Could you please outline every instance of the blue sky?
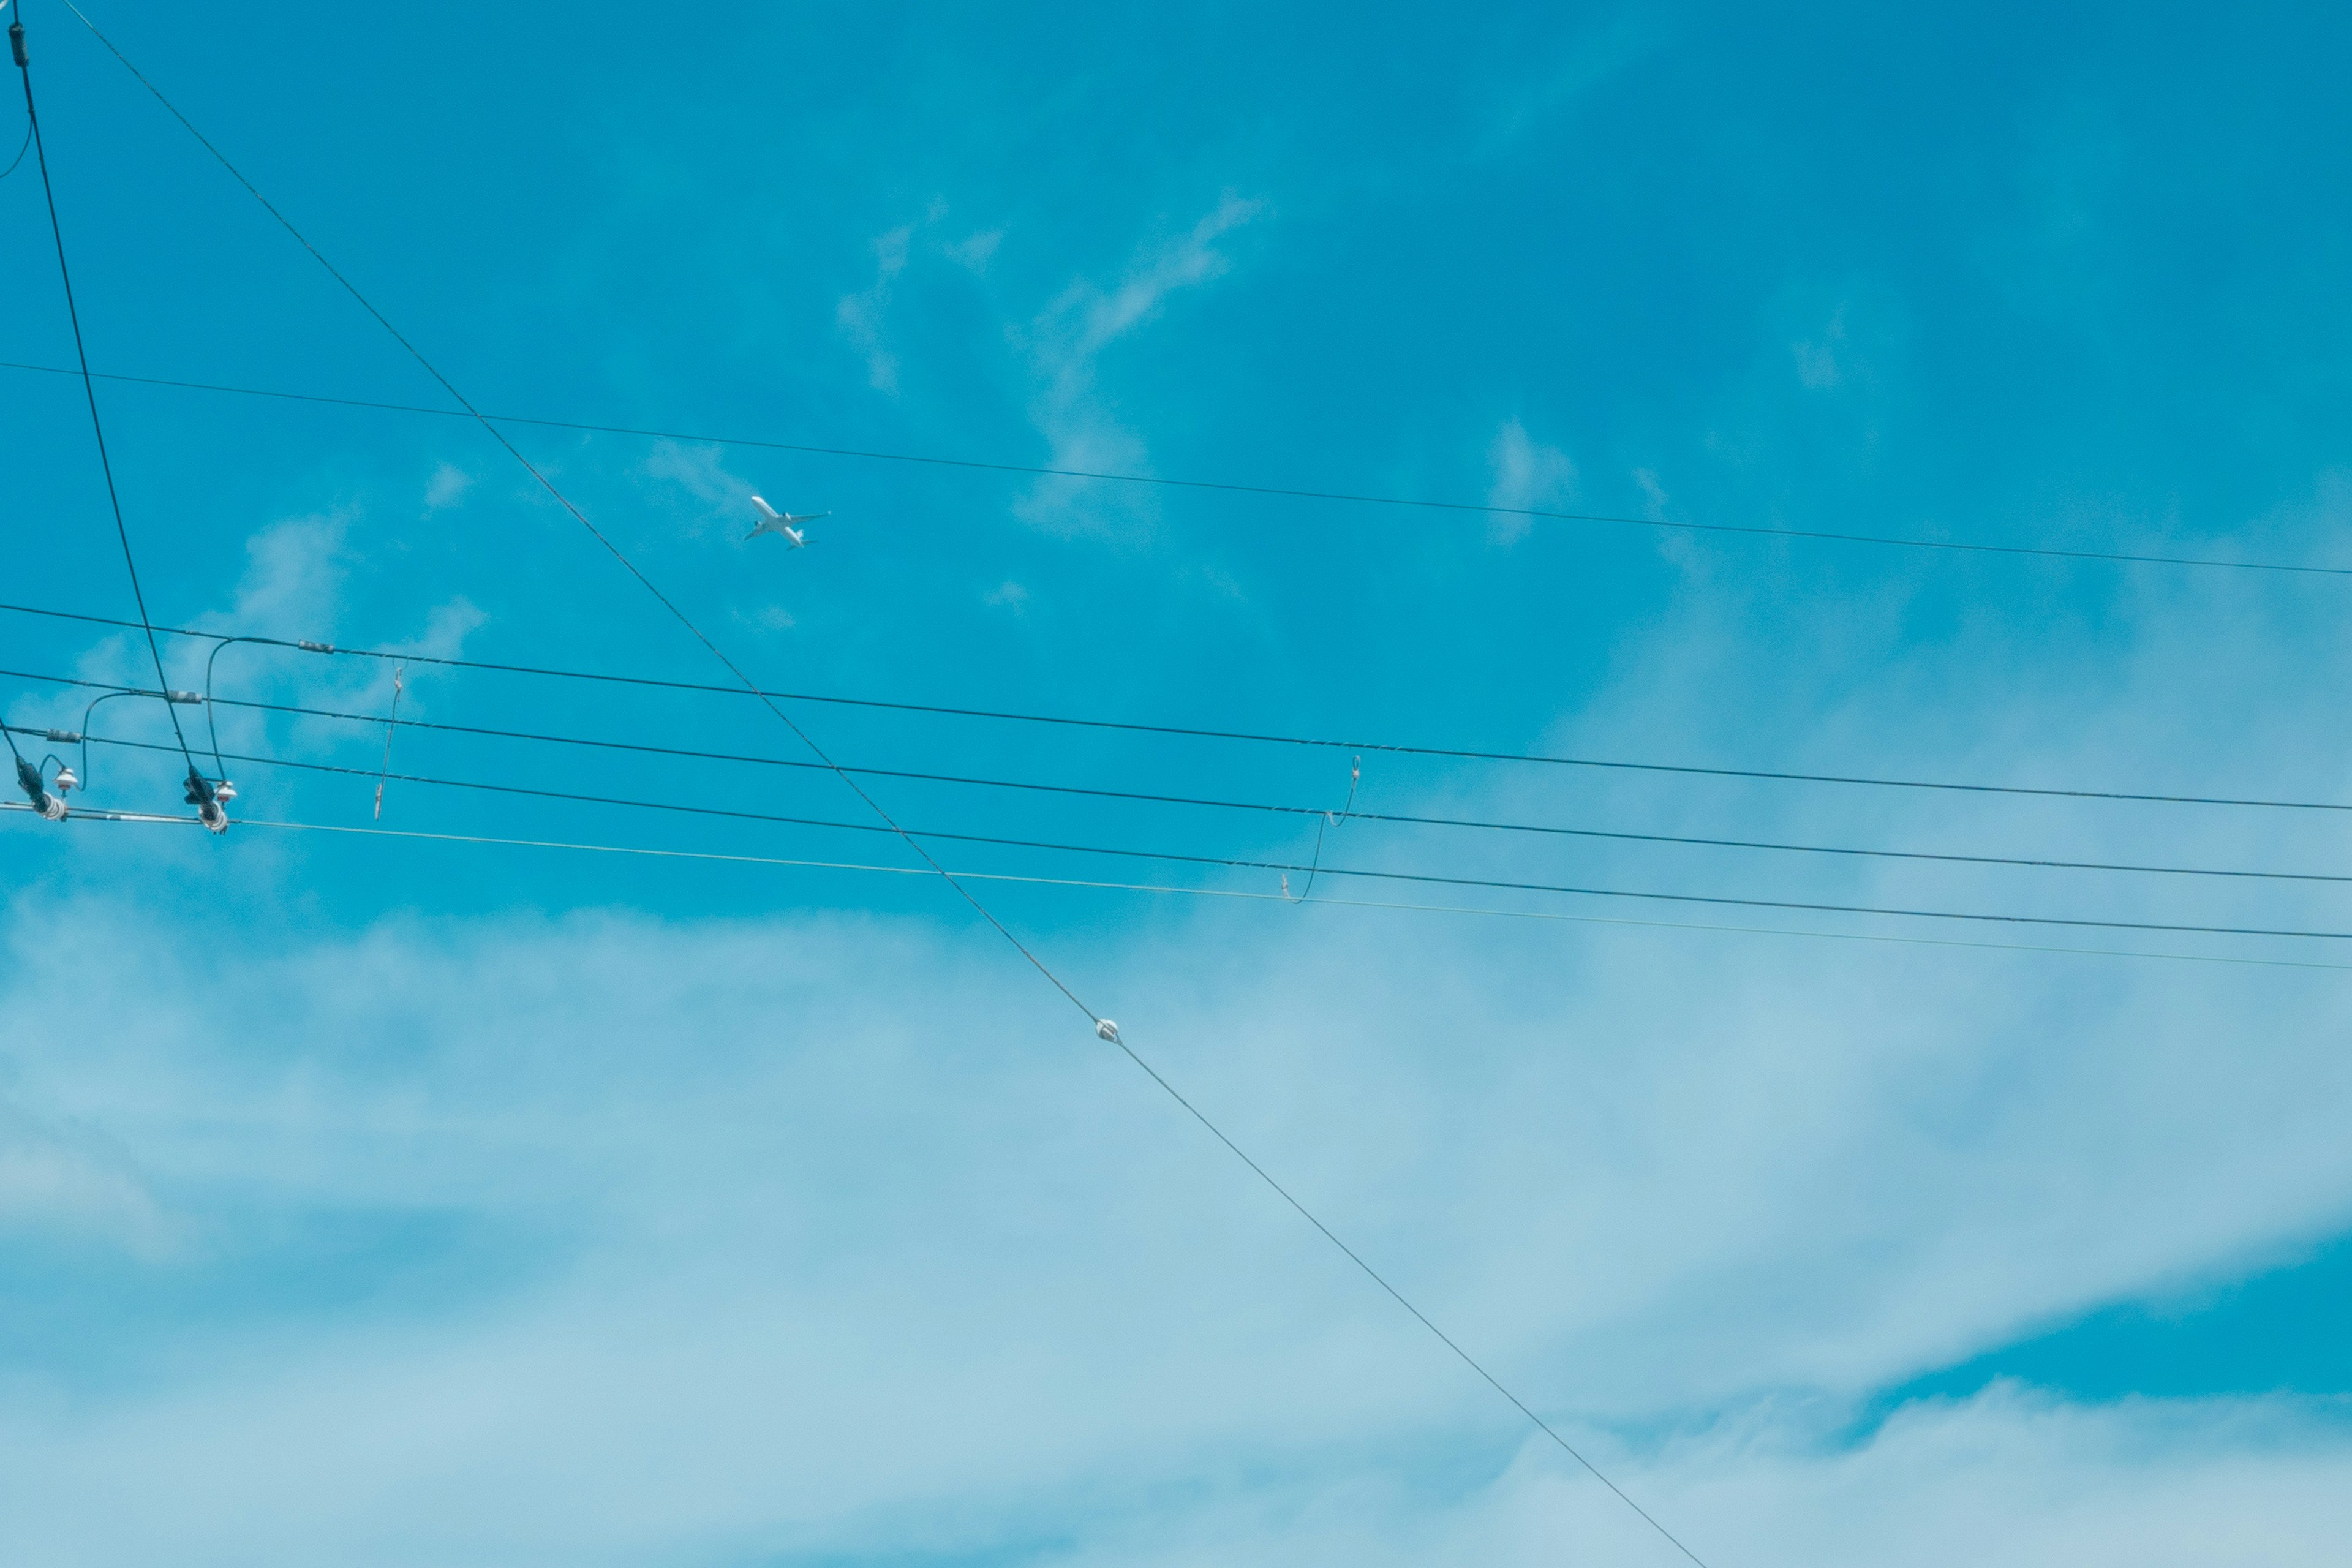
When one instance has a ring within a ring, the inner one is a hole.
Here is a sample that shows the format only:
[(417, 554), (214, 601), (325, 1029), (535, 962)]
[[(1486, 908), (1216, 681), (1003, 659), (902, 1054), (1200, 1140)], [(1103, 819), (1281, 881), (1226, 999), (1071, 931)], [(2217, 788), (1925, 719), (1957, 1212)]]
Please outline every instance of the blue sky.
[[(2342, 25), (2287, 9), (2167, 23), (2089, 6), (1911, 20), (1855, 9), (949, 11), (417, 5), (392, 16), (287, 5), (91, 16), (476, 403), (494, 412), (834, 447), (1707, 522), (2321, 564), (2352, 564)], [(0, 1556), (61, 1563), (1149, 1563), (1675, 1559), (1171, 1105), (935, 879), (310, 832), (29, 823), (0, 820), (9, 889), (0, 1112)], [(1246, 1148), (1711, 1563), (2333, 1562), (2352, 1519), (2345, 972), (2341, 942), (2038, 931), (1331, 882), (1318, 892), (1584, 916), (1544, 921), (989, 882), (989, 904)], [(1907, 551), (1282, 500), (514, 426), (521, 448), (761, 681), (796, 691), (1229, 729), (1728, 766), (2325, 800), (2349, 798), (2341, 580)], [(151, 608), (167, 625), (696, 680), (725, 676), (482, 432), (457, 420), (108, 383), (98, 393)], [(440, 402), (426, 377), (50, 0), (31, 0), (36, 84), (92, 362), (101, 371), (399, 403)], [(2352, 871), (2352, 840), (2331, 817), (1461, 763), (1371, 753), (1365, 808), (1720, 837), (2305, 871)], [(1328, 840), (1341, 865), (1760, 899), (2330, 931), (2347, 922), (2326, 886), (1931, 865), (1352, 823)], [(794, 705), (796, 721), (858, 765), (1337, 807), (1349, 754)], [(7, 368), (9, 604), (132, 613), (77, 383)], [(433, 721), (790, 757), (793, 740), (746, 701), (410, 666), (402, 712)], [(850, 822), (863, 809), (830, 775), (402, 731), (394, 771)], [(1311, 851), (1309, 820), (877, 780), (877, 796), (921, 828), (1290, 862)], [(392, 784), (384, 828), (904, 865), (887, 837)], [(0, 181), (7, 362), (72, 363), (37, 174)], [(218, 661), (224, 696), (381, 713), (385, 667), (240, 646)], [(144, 647), (102, 628), (0, 612), (6, 669), (138, 684)], [(1273, 874), (967, 845), (941, 855), (973, 871), (1276, 892)], [(371, 780), (233, 764), (253, 819), (373, 826)], [(369, 768), (382, 728), (222, 709), (224, 749)], [(175, 809), (163, 761), (99, 748), (89, 805)], [(827, 519), (803, 552), (742, 543), (751, 491)], [(10, 721), (78, 728), (88, 693), (9, 678)], [(1886, 942), (1893, 936), (2274, 961), (2264, 965)], [(103, 733), (163, 740), (162, 714), (112, 702)], [(200, 685), (204, 643), (176, 640), (172, 683)]]

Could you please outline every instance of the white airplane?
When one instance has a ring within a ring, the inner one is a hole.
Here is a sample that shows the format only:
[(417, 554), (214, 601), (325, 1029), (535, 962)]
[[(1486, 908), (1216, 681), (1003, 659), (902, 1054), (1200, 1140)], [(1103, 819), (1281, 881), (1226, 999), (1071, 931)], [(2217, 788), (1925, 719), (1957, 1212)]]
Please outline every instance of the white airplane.
[(803, 532), (797, 525), (829, 516), (829, 512), (812, 514), (780, 513), (761, 497), (754, 494), (751, 499), (761, 520), (745, 538), (747, 542), (764, 533), (777, 533), (786, 538), (793, 548), (803, 548), (806, 542)]

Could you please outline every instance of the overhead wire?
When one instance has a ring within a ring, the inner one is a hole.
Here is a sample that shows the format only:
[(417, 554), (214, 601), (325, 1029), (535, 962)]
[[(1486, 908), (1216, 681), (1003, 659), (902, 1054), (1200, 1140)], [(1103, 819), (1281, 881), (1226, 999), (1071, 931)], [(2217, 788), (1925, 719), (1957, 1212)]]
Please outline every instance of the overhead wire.
[[(2011, 943), (1885, 933), (1643, 920), (1551, 910), (1345, 899), (1324, 895), (1286, 900), (1284, 895), (1251, 889), (1103, 880), (959, 869), (956, 874), (969, 880), (1064, 889), (1116, 891), (1243, 901), (1306, 903), (1350, 910), (1534, 921), (1651, 930), (1769, 936), (2051, 955), (2080, 956), (2352, 973), (2352, 964), (2304, 960)], [(924, 868), (706, 851), (238, 817), (236, 826), (499, 847), (515, 847), (774, 868), (928, 877)], [(193, 824), (193, 817), (77, 809), (72, 818)], [(0, 811), (31, 812), (30, 805), (0, 801)]]
[(1393, 1286), (1124, 1039), (1114, 1025), (1089, 1006), (967, 887), (960, 882), (851, 775), (838, 767), (817, 742), (742, 671), (726, 653), (488, 418), (325, 258), (70, 0), (61, 0), (92, 35), (225, 169), (417, 363), (502, 447), (731, 675), (786, 727), (1061, 994), (1088, 1017), (1097, 1037), (1116, 1047), (1362, 1272), (1533, 1425), (1693, 1563), (1705, 1568), (1704, 1561)]
[[(1320, 864), (1324, 827), (1348, 821), (1637, 843), (2003, 868), (2352, 885), (2352, 874), (2104, 861), (1799, 843), (1353, 809), (1356, 784), (1351, 780), (1348, 804), (1335, 812), (1325, 807), (900, 769), (845, 765), (845, 771), (864, 777), (1246, 813), (1316, 817), (1318, 824), (1314, 851), (1307, 868), (1308, 892)], [(207, 729), (217, 764), (222, 759), (211, 709), (215, 706), (373, 726), (400, 727), (459, 736), (588, 748), (686, 760), (824, 772), (823, 764), (781, 757), (413, 719), (391, 719), (313, 706), (214, 696), (207, 688)], [(80, 678), (0, 668), (0, 678), (101, 690), (108, 697), (157, 695), (150, 690)]]
[[(379, 774), (374, 769), (230, 752), (226, 759), (249, 764), (362, 778), (387, 777), (394, 782), (616, 808), (862, 833), (890, 833), (905, 838), (1203, 866), (1282, 874), (1306, 874), (1311, 868), (1296, 862), (1055, 841), (822, 818), (676, 801), (646, 800), (487, 781), (413, 774)], [(1340, 866), (1321, 866), (1321, 876), (1569, 896), (1920, 920), (2255, 938), (2352, 941), (2352, 931), (2228, 926), (1923, 909), (1610, 888)], [(91, 736), (93, 743), (148, 751), (169, 750), (158, 743)]]
[[(462, 669), (734, 698), (751, 696), (866, 710), (1201, 740), (1411, 757), (1641, 773), (1729, 780), (2169, 805), (2352, 813), (2352, 802), (2013, 784), (1666, 763), (1631, 759), (1442, 746), (1360, 739), (1330, 738), (947, 705), (771, 689), (751, 691), (739, 686), (437, 656), (415, 651), (334, 645), (321, 640), (219, 633), (158, 626), (158, 634)], [(139, 623), (47, 607), (0, 603), (0, 611), (110, 626), (135, 627)]]
[[(28, 121), (27, 130), (40, 175), (81, 382), (118, 537), (142, 628), (160, 687), (168, 686), (153, 626), (147, 608), (110, 462), (82, 331), (29, 70), (29, 56), (20, 6), (8, 29), (14, 58), (19, 69)], [(211, 791), (197, 771), (174, 711), (171, 713), (172, 727), (188, 772), (190, 795), (209, 799)]]
[[(980, 459), (500, 414), (142, 375), (115, 374), (106, 377), (127, 384), (386, 412), (457, 418), (483, 418), (505, 425), (638, 438), (669, 440), (827, 458), (1255, 497), (1639, 529), (2078, 562), (2339, 577), (2352, 575), (2352, 567), (1947, 540), (1825, 530), (1685, 521), (1324, 489), (1313, 489)], [(0, 368), (33, 373), (52, 373), (59, 367), (0, 360)]]

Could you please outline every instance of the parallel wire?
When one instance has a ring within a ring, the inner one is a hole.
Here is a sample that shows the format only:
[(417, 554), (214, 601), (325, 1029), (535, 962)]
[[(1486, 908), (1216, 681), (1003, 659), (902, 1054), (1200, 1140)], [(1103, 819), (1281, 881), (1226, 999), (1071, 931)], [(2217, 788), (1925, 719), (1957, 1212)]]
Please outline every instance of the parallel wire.
[[(1149, 486), (1173, 489), (1598, 525), (2058, 560), (2342, 577), (2352, 574), (2349, 567), (2003, 544), (1738, 524), (1701, 522), (1349, 491), (1297, 488), (964, 458), (509, 415), (478, 415), (473, 411), (119, 374), (107, 378), (131, 384), (396, 413), (494, 420), (501, 424), (631, 437), (672, 440), (805, 455), (1015, 475)], [(47, 374), (58, 367), (0, 361), (0, 368)]]
[[(155, 634), (145, 602), (111, 468), (72, 286), (70, 273), (27, 62), (19, 66), (28, 121), (28, 131), (40, 176), (83, 388), (112, 514), (142, 628), (160, 686), (167, 686)], [(171, 715), (172, 726), (193, 780), (196, 773), (175, 712)], [(21, 28), (21, 12), (12, 30), (12, 43)]]
[[(1172, 884), (1135, 883), (959, 869), (955, 874), (968, 880), (1076, 889), (1117, 891), (1398, 912), (1508, 919), (1653, 930), (1772, 936), (1984, 951), (2352, 973), (2352, 965), (2315, 961), (1993, 942), (1894, 934), (1645, 920), (1546, 910), (1347, 899), (1324, 895), (1286, 899), (1280, 893)], [(239, 817), (235, 826), (492, 847), (531, 848), (763, 867), (928, 877), (929, 871), (915, 867), (436, 832)], [(69, 819), (195, 824), (193, 817), (77, 809)], [(0, 801), (0, 811), (30, 813), (32, 806)]]
[[(1322, 876), (1582, 897), (1908, 919), (2241, 937), (2352, 941), (2352, 931), (2206, 925), (1901, 908), (1605, 888), (1324, 865)], [(671, 801), (651, 801), (476, 780), (383, 774), (398, 782), (586, 805), (863, 833), (888, 832), (908, 840), (929, 840), (1302, 875), (1311, 868), (1292, 862), (1090, 845), (842, 821)], [(243, 753), (224, 753), (228, 761), (338, 775), (377, 778), (372, 769)], [(94, 743), (150, 751), (169, 750), (156, 743), (89, 736)], [(927, 864), (939, 864), (925, 851)]]
[[(1750, 781), (2155, 805), (2352, 813), (2352, 803), (1991, 784), (1716, 766), (1304, 736), (963, 707), (765, 689), (754, 692), (737, 686), (462, 658), (403, 650), (337, 646), (317, 641), (158, 626), (157, 633), (223, 643), (240, 642), (287, 649), (470, 670), (737, 698), (750, 696), (867, 710), (1203, 740), (1447, 760), (1528, 764)], [(135, 627), (139, 623), (52, 608), (0, 603), (1, 611), (107, 626)]]
[[(843, 771), (866, 777), (1229, 811), (1316, 817), (1326, 822), (1361, 821), (1404, 826), (1423, 826), (1692, 847), (2024, 868), (2338, 884), (2352, 883), (2352, 874), (2109, 862), (1780, 842), (1383, 812), (1203, 797), (1110, 788), (861, 766), (845, 766)], [(302, 705), (207, 696), (207, 725), (215, 706), (376, 726), (399, 727), (463, 736), (582, 747), (692, 761), (824, 771), (823, 764), (784, 758), (418, 720), (400, 720)], [(111, 695), (155, 697), (154, 691), (84, 679), (0, 668), (0, 678), (102, 690)], [(1307, 867), (1309, 893), (1320, 858), (1322, 829), (1318, 826), (1315, 853)], [(222, 760), (215, 733), (211, 743), (216, 762)]]
[(1705, 1563), (1433, 1322), (1274, 1178), (1131, 1047), (1050, 969), (964, 885), (958, 881), (849, 774), (837, 766), (816, 742), (738, 666), (478, 409), (287, 219), (69, 0), (62, 0), (90, 33), (409, 354), (702, 646), (821, 760), (950, 887), (1118, 1049), (1362, 1271), (1533, 1424), (1698, 1568)]

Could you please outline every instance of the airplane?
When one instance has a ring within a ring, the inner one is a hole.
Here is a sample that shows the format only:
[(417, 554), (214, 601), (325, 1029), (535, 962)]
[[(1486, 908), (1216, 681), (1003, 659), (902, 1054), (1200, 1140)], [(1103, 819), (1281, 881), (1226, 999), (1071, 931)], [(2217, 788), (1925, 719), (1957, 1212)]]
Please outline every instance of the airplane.
[(803, 531), (795, 525), (829, 516), (829, 512), (812, 514), (780, 513), (761, 497), (754, 494), (751, 499), (761, 520), (745, 538), (747, 542), (764, 533), (777, 533), (786, 538), (793, 548), (804, 548), (806, 542)]

